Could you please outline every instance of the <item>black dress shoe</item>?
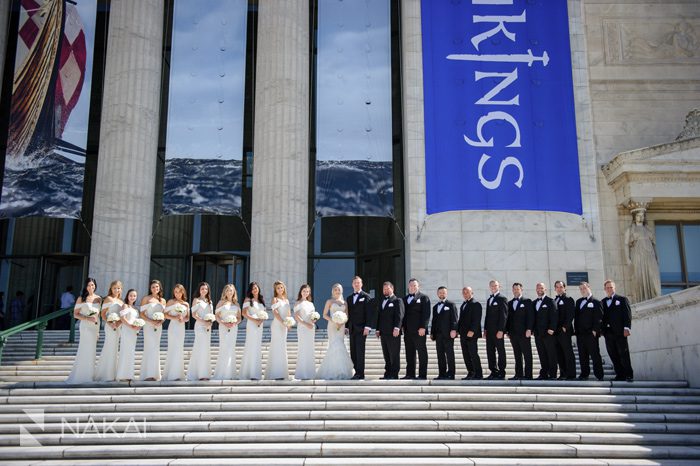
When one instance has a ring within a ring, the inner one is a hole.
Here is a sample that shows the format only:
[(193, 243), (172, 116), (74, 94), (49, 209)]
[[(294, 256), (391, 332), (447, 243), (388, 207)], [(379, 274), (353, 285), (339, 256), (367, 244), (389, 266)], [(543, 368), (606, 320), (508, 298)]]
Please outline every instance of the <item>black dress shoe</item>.
[(483, 376), (481, 375), (476, 375), (471, 379), (474, 380), (483, 380)]
[(468, 373), (466, 377), (467, 378), (471, 379), (472, 377), (473, 379), (474, 374), (472, 373)]
[(508, 379), (509, 380), (519, 380), (522, 378), (518, 376), (514, 376)]
[(434, 380), (445, 380), (448, 378), (445, 376), (438, 376), (434, 378), (432, 379)]
[(486, 380), (492, 380), (496, 378), (494, 377), (496, 377), (494, 373), (491, 373), (487, 378), (486, 376)]
[(576, 376), (572, 376), (570, 377), (566, 377), (566, 380), (577, 380), (577, 377)]
[(505, 374), (500, 374), (494, 378), (497, 380), (505, 380)]
[(410, 376), (406, 375), (400, 378), (403, 380), (412, 380), (416, 378), (415, 376)]
[(622, 376), (617, 376), (612, 379), (614, 381), (622, 381), (626, 380), (626, 378)]
[(524, 377), (520, 378), (523, 380), (533, 380), (532, 376), (526, 376)]
[(360, 380), (364, 379), (364, 376), (359, 375), (355, 374), (351, 379), (352, 380)]
[(534, 380), (548, 380), (549, 378), (549, 377), (544, 375), (540, 375)]
[(427, 380), (427, 376), (419, 376), (414, 378), (417, 380)]
[(577, 381), (578, 380), (584, 381), (589, 379), (589, 376), (586, 376), (580, 375), (577, 377)]
[(602, 377), (596, 377), (597, 381), (604, 381), (604, 378)]
[(624, 380), (626, 380), (626, 382), (633, 382), (633, 377), (628, 377)]
[(568, 378), (563, 375), (561, 375), (556, 379), (559, 380), (564, 380)]
[(461, 379), (464, 380), (469, 380), (473, 379), (473, 377), (469, 375), (466, 376)]

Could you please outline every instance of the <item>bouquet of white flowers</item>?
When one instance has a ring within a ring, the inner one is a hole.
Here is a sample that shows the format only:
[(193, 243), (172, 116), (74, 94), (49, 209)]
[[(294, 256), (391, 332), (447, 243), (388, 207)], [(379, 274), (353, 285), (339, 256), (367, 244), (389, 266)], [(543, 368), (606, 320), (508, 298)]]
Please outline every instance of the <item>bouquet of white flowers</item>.
[(256, 319), (263, 320), (267, 320), (269, 317), (268, 313), (264, 310), (259, 310), (255, 312), (256, 313), (252, 316)]
[(311, 322), (315, 323), (316, 322), (319, 320), (320, 320), (321, 315), (317, 312), (315, 311), (311, 313), (310, 318)]
[(187, 309), (184, 305), (180, 304), (175, 304), (177, 305), (172, 306), (169, 310), (170, 315), (175, 316), (181, 316), (185, 314), (187, 310)]
[(165, 316), (163, 312), (154, 312), (151, 317), (152, 320), (159, 321), (163, 321), (165, 320)]
[(112, 323), (120, 321), (121, 319), (119, 315), (115, 313), (111, 313), (107, 315), (107, 322)]
[(338, 330), (340, 330), (342, 326), (346, 323), (348, 319), (347, 315), (343, 312), (339, 311), (337, 311), (333, 313), (332, 312), (331, 319), (336, 325)]
[(87, 317), (92, 317), (98, 314), (99, 312), (98, 310), (91, 306), (81, 306), (80, 314)]
[(214, 322), (216, 319), (214, 314), (212, 313), (207, 313), (203, 318), (203, 320), (210, 322)]
[(237, 319), (235, 315), (231, 314), (227, 315), (221, 319), (222, 322), (228, 324), (232, 324), (237, 322)]
[(292, 328), (296, 323), (295, 319), (289, 316), (290, 317), (286, 317), (283, 321), (284, 325), (288, 328)]
[(139, 327), (143, 327), (145, 325), (145, 321), (143, 320), (144, 319), (139, 318), (135, 319), (132, 325), (141, 328)]

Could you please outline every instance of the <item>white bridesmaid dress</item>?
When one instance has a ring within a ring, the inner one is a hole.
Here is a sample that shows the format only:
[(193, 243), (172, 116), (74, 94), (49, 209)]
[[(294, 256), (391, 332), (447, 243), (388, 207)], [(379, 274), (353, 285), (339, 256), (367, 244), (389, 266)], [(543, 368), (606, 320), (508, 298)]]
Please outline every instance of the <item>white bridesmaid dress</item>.
[[(217, 362), (215, 368), (213, 379), (218, 380), (231, 380), (236, 378), (236, 345), (238, 329), (238, 325), (235, 325), (230, 329), (223, 325), (219, 324), (218, 333), (219, 331), (219, 349)], [(240, 307), (235, 304), (227, 304), (217, 309), (216, 312), (221, 320), (229, 316), (233, 316), (239, 319), (239, 315)]]
[(315, 310), (314, 304), (309, 301), (303, 301), (294, 306), (294, 313), (303, 321), (314, 325), (311, 329), (302, 324), (297, 323), (298, 352), (295, 373), (295, 378), (301, 380), (306, 380), (313, 379), (316, 371), (315, 364), (315, 325), (311, 319), (311, 315)]
[[(116, 375), (116, 380), (133, 380), (135, 367), (135, 352), (138, 335), (138, 332), (130, 327), (121, 325), (121, 332), (119, 352)], [(132, 325), (135, 320), (140, 317), (136, 308), (128, 307), (121, 310), (120, 314), (126, 322)]]
[[(202, 379), (209, 379), (211, 376), (211, 360), (210, 351), (211, 329), (206, 327), (203, 323), (197, 320), (194, 327), (195, 338), (188, 366), (186, 379), (189, 381), (196, 381)], [(208, 314), (212, 314), (212, 304), (200, 300), (197, 304), (192, 307), (192, 312), (202, 319)]]
[[(271, 332), (271, 338), (265, 373), (265, 379), (270, 380), (288, 380), (288, 374), (287, 339), (288, 328), (276, 318), (273, 318), (270, 328)], [(278, 312), (282, 320), (291, 315), (289, 300), (283, 299), (272, 305), (272, 309)]]
[[(82, 383), (94, 381), (95, 372), (96, 348), (99, 332), (99, 317), (96, 323), (86, 320), (80, 320), (79, 329), (79, 343), (73, 367), (69, 376), (66, 381), (69, 383)], [(89, 309), (99, 312), (99, 305), (91, 303), (83, 303), (79, 305), (81, 312), (85, 312)]]
[[(169, 320), (167, 332), (167, 349), (165, 365), (163, 375), (163, 380), (185, 380), (184, 359), (185, 323), (178, 320)], [(174, 304), (165, 308), (165, 312), (173, 316), (179, 316), (179, 313), (174, 309), (178, 306), (185, 306), (182, 304)]]
[[(154, 326), (147, 321), (142, 330), (144, 339), (142, 360), (140, 370), (140, 379), (145, 380), (150, 378), (157, 380), (161, 380), (160, 344), (162, 333), (162, 325)], [(152, 319), (153, 314), (157, 312), (163, 312), (165, 307), (160, 303), (151, 303), (141, 306), (141, 311), (150, 319)]]
[[(264, 325), (257, 326), (251, 320), (246, 320), (246, 337), (243, 357), (239, 374), (239, 378), (243, 380), (247, 379), (258, 380), (262, 377), (262, 364), (261, 360), (262, 350), (262, 338)], [(250, 307), (252, 312), (265, 309), (263, 305), (256, 301), (251, 303), (250, 301), (243, 304), (243, 311)]]
[[(328, 322), (328, 347), (324, 358), (315, 376), (319, 379), (332, 380), (338, 380), (351, 379), (353, 372), (353, 368), (352, 361), (344, 341), (345, 331), (345, 324), (338, 329), (338, 325), (332, 322)], [(345, 306), (333, 302), (330, 308), (330, 313), (331, 317), (335, 312), (344, 312)]]
[[(107, 319), (105, 319), (104, 328), (104, 341), (96, 369), (95, 379), (99, 381), (114, 381), (116, 378), (116, 373), (118, 353), (118, 348), (121, 330), (121, 326), (116, 329), (109, 325)], [(120, 318), (120, 312), (122, 305), (116, 302), (111, 302), (103, 305), (102, 308), (106, 309), (106, 318), (113, 314)]]

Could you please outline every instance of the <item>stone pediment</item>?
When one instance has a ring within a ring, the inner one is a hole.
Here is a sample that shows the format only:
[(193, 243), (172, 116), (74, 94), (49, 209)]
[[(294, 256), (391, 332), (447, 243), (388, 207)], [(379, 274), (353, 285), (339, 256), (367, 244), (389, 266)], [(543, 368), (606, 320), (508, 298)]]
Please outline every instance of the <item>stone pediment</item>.
[(608, 184), (615, 191), (617, 204), (626, 206), (632, 201), (643, 200), (653, 206), (662, 203), (669, 207), (673, 204), (684, 210), (700, 208), (700, 137), (687, 139), (619, 153), (608, 163), (601, 168)]

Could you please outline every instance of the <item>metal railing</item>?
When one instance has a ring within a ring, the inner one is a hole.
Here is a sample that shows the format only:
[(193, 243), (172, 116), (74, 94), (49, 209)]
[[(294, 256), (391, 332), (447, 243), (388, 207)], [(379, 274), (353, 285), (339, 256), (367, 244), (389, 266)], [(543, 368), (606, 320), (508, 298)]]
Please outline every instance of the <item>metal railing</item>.
[(55, 319), (63, 316), (67, 314), (71, 314), (70, 324), (69, 343), (74, 343), (75, 339), (75, 319), (71, 317), (74, 310), (73, 306), (52, 312), (28, 322), (25, 322), (16, 326), (0, 332), (0, 365), (2, 360), (3, 349), (10, 337), (23, 331), (36, 328), (37, 332), (37, 337), (35, 355), (35, 359), (42, 358), (44, 331), (46, 330), (48, 322)]

